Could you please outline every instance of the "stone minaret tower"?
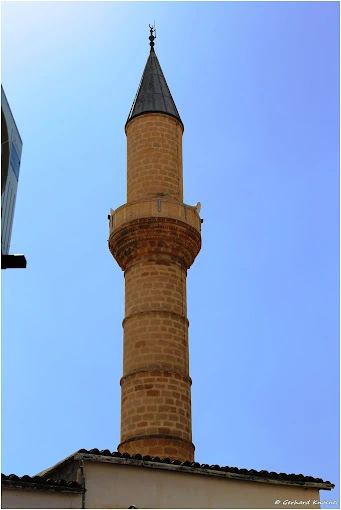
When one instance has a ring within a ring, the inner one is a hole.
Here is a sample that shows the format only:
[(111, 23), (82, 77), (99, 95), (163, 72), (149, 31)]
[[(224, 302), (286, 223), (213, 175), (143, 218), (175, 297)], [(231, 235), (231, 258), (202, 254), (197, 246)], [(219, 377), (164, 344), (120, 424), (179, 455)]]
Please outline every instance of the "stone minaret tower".
[(150, 43), (151, 49), (136, 96), (129, 114), (125, 129), (127, 140), (127, 203), (111, 212), (109, 246), (111, 253), (124, 272), (125, 282), (125, 317), (123, 321), (124, 334), (123, 375), (121, 379), (121, 441), (118, 447), (119, 452), (155, 456), (186, 461), (194, 461), (194, 446), (192, 442), (191, 403), (191, 380), (189, 372), (188, 326), (186, 298), (186, 282), (187, 272), (201, 249), (201, 221), (199, 215), (200, 206), (193, 207), (183, 203), (182, 139), (184, 128), (154, 50), (154, 29), (151, 27)]

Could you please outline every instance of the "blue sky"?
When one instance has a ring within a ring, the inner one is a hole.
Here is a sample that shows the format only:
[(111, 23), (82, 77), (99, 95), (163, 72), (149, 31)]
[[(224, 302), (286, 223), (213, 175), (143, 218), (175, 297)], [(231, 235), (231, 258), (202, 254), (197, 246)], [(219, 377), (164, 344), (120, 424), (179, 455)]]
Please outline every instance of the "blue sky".
[(10, 253), (25, 253), (29, 265), (26, 270), (2, 270), (2, 472), (33, 475), (81, 448), (116, 449), (119, 442), (120, 416), (120, 379), (122, 372), (122, 320), (124, 316), (124, 276), (107, 248), (108, 228), (107, 213), (126, 202), (126, 143), (124, 127), (148, 54), (148, 24), (156, 20), (156, 52), (184, 125), (184, 196), (187, 204), (202, 203), (202, 250), (188, 274), (188, 308), (192, 389), (193, 437), (198, 462), (317, 476), (337, 484), (335, 491), (320, 493), (323, 498), (339, 500), (339, 4), (335, 2), (71, 2), (2, 2), (2, 83), (23, 140), (21, 170)]

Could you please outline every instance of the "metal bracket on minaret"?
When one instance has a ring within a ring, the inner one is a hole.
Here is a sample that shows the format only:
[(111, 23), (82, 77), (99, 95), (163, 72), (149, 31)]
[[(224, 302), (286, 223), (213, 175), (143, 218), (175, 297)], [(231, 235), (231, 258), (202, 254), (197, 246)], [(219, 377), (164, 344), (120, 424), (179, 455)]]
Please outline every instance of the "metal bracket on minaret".
[(154, 39), (157, 37), (152, 34), (155, 33), (155, 27), (154, 27), (149, 24), (150, 32), (149, 41), (150, 39), (150, 45), (151, 49), (150, 52), (154, 52)]

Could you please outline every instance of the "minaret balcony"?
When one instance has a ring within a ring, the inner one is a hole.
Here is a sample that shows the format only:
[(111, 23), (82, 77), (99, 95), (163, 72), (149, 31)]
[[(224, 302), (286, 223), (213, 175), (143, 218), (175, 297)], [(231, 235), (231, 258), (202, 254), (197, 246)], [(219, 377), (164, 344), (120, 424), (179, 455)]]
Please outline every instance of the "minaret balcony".
[(173, 261), (177, 261), (187, 269), (191, 266), (200, 250), (201, 246), (201, 220), (196, 206), (192, 206), (156, 197), (152, 199), (146, 199), (128, 203), (111, 212), (109, 219), (109, 247), (112, 254), (120, 266), (124, 270), (132, 263), (142, 256), (153, 256), (165, 258), (169, 257)]
[(125, 204), (116, 209), (111, 211), (110, 220), (110, 235), (117, 229), (128, 222), (139, 218), (158, 217), (166, 217), (180, 220), (190, 225), (200, 232), (201, 230), (201, 220), (195, 206), (187, 205), (183, 203), (179, 203), (172, 201), (167, 201), (161, 198), (155, 198), (151, 199), (147, 199)]

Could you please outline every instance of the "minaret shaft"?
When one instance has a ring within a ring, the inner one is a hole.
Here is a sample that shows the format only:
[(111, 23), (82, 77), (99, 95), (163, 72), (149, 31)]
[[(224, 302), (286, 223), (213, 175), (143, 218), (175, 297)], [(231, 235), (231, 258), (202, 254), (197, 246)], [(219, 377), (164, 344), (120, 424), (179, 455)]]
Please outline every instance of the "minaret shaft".
[[(121, 440), (118, 450), (122, 453), (167, 457), (183, 461), (194, 461), (194, 446), (192, 442), (191, 405), (191, 379), (189, 375), (188, 321), (187, 316), (186, 285), (187, 272), (201, 248), (201, 220), (196, 209), (183, 203), (182, 144), (183, 126), (171, 97), (156, 56), (152, 54), (147, 63), (150, 75), (144, 75), (126, 126), (127, 144), (127, 203), (113, 212), (110, 218), (109, 249), (124, 272), (125, 280), (125, 317), (123, 321), (124, 337), (121, 412)], [(165, 111), (143, 111), (143, 105), (161, 103), (158, 98), (148, 96), (150, 88), (143, 80), (151, 80), (154, 72), (158, 72), (160, 90), (168, 90), (164, 104)]]
[(183, 127), (169, 115), (145, 114), (132, 120), (127, 127), (127, 202), (155, 196), (164, 196), (179, 202), (183, 201), (182, 142)]

